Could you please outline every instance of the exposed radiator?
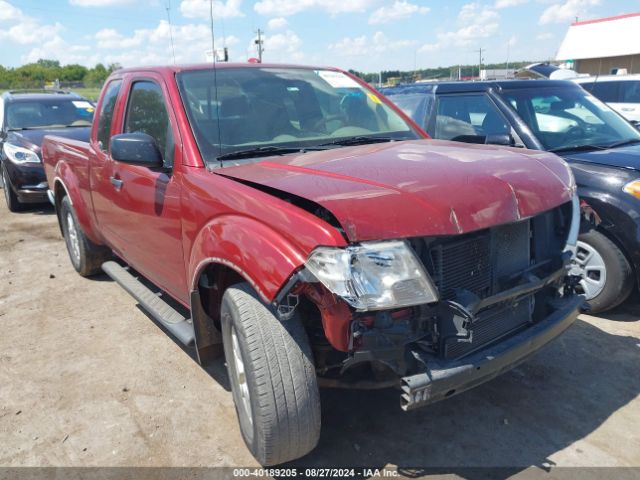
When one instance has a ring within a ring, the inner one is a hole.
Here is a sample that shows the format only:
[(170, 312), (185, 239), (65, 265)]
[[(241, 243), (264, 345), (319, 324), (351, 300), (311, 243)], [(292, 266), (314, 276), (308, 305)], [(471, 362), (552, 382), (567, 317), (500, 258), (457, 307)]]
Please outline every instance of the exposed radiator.
[[(526, 220), (520, 222), (496, 227), (459, 238), (441, 241), (431, 246), (429, 254), (432, 267), (430, 272), (443, 300), (455, 300), (457, 290), (468, 290), (482, 299), (496, 294), (513, 286), (513, 276), (527, 268), (531, 261), (531, 222)], [(446, 358), (458, 358), (493, 342), (530, 322), (532, 305), (529, 299), (522, 299), (517, 306), (507, 305), (497, 305), (479, 313), (473, 327), (472, 341), (460, 341), (454, 338), (443, 340), (441, 346), (441, 355)]]

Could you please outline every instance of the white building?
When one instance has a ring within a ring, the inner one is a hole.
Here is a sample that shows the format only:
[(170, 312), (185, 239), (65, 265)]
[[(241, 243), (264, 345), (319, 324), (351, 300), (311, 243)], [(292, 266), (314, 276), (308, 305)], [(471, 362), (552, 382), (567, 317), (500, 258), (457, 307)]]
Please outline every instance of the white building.
[(573, 23), (570, 27), (557, 53), (556, 60), (573, 64), (573, 69), (580, 73), (593, 75), (598, 74), (612, 74), (617, 69), (627, 69), (627, 73), (640, 73), (640, 12), (618, 16)]

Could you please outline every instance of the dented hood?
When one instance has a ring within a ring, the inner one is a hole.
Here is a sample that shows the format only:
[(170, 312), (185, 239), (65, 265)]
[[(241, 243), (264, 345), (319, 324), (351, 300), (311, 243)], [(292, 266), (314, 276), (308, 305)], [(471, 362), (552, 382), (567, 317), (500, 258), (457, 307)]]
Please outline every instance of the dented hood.
[(264, 186), (311, 200), (330, 211), (342, 225), (350, 241), (359, 241), (424, 236), (461, 234), (533, 216), (570, 200), (573, 180), (566, 163), (554, 155), (545, 152), (431, 140), (417, 140), (332, 149), (323, 151), (269, 158), (256, 163), (223, 168), (215, 172), (226, 176)]

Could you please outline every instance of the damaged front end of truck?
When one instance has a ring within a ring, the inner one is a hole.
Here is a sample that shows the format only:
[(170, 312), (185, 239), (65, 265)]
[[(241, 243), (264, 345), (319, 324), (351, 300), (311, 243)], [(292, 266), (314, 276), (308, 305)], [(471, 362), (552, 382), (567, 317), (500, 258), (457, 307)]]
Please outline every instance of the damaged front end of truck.
[(286, 322), (297, 310), (305, 325), (312, 345), (320, 385), (347, 388), (380, 388), (393, 386), (401, 388), (401, 407), (408, 410), (454, 395), (490, 379), (520, 363), (571, 325), (584, 302), (573, 290), (579, 279), (569, 274), (571, 257), (575, 249), (580, 219), (579, 200), (574, 196), (572, 200), (528, 218), (463, 234), (406, 238), (397, 240), (353, 243), (346, 248), (318, 247), (310, 255), (304, 267), (294, 275), (274, 301), (281, 319)]

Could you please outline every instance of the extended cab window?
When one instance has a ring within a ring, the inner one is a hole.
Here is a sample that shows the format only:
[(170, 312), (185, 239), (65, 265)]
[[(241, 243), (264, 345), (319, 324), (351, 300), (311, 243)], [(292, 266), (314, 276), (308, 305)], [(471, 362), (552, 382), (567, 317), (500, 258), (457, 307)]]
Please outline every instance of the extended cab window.
[(455, 95), (438, 97), (435, 138), (440, 139), (484, 143), (486, 136), (496, 134), (510, 134), (510, 128), (505, 119), (490, 99), (485, 94)]
[(170, 123), (161, 87), (157, 83), (149, 81), (138, 81), (133, 84), (129, 99), (124, 129), (125, 133), (131, 133), (140, 132), (145, 133), (153, 137), (159, 150), (163, 156), (165, 166), (171, 166), (173, 162), (173, 137)]
[(107, 151), (109, 146), (109, 142), (111, 135), (111, 128), (115, 106), (122, 82), (121, 80), (113, 80), (106, 88), (102, 105), (98, 116), (97, 139), (100, 147), (103, 151)]

